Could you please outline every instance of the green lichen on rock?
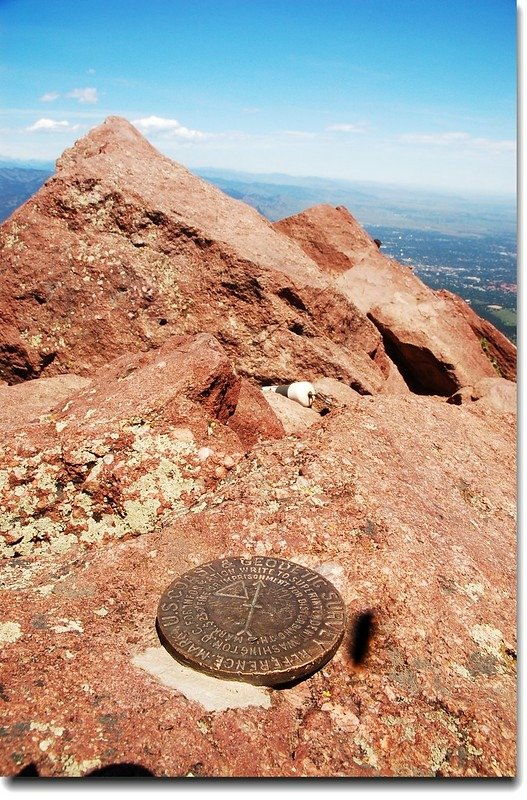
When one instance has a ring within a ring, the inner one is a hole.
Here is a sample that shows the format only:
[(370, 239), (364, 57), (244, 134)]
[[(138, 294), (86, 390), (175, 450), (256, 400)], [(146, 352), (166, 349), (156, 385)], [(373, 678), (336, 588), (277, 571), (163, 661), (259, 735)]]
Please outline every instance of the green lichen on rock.
[[(167, 514), (175, 512), (185, 513), (203, 489), (193, 476), (194, 467), (190, 462), (197, 449), (192, 438), (181, 439), (154, 432), (145, 424), (121, 426), (121, 431), (131, 434), (125, 447), (117, 445), (113, 431), (105, 436), (83, 441), (65, 457), (60, 445), (24, 459), (11, 454), (12, 465), (0, 471), (0, 550), (3, 556), (28, 555), (33, 552), (64, 552), (76, 544), (97, 544), (107, 539), (141, 535), (154, 529)], [(72, 480), (72, 464), (78, 472)], [(79, 479), (78, 471), (85, 476)]]
[(502, 378), (502, 372), (496, 357), (491, 354), (488, 340), (484, 337), (480, 337), (480, 344), (483, 351), (491, 363), (498, 376)]

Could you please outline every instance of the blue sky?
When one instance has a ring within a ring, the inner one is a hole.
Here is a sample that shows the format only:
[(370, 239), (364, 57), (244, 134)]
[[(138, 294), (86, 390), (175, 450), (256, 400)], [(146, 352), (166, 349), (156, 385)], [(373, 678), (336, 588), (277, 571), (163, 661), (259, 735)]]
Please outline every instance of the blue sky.
[(191, 168), (212, 167), (394, 183), (470, 193), (514, 193), (516, 178), (516, 2), (507, 0), (162, 0), (0, 0), (0, 157), (53, 160), (76, 139), (110, 115), (122, 115), (135, 124), (160, 151)]

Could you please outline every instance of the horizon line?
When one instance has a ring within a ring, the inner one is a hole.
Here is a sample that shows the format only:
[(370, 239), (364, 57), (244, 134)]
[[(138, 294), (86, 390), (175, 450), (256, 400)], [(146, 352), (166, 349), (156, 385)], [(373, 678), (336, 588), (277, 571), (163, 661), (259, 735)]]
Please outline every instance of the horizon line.
[[(255, 170), (240, 170), (228, 167), (218, 167), (207, 165), (190, 166), (186, 164), (182, 164), (191, 172), (228, 173), (243, 176), (256, 176), (260, 178), (270, 177), (309, 181), (325, 181), (340, 185), (381, 187), (398, 189), (403, 188), (408, 191), (422, 192), (427, 194), (469, 196), (472, 200), (478, 197), (485, 198), (498, 198), (512, 202), (517, 205), (519, 191), (513, 192), (501, 190), (453, 187), (425, 186), (421, 184), (393, 182), (386, 182), (364, 179), (340, 178), (311, 174), (301, 174), (287, 173), (276, 171), (266, 172)], [(39, 169), (56, 169), (56, 159), (40, 159), (4, 156), (0, 153), (0, 168)], [(182, 163), (172, 158), (176, 163)]]

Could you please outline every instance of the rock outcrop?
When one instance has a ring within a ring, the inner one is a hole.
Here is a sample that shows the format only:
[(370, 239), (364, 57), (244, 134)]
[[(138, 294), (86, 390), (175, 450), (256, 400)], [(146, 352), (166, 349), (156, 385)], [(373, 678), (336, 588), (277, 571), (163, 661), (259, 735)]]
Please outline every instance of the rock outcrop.
[[(210, 332), (222, 343), (239, 373), (260, 382), (284, 382), (297, 375), (313, 378), (328, 375), (345, 381), (365, 393), (379, 392), (390, 369), (379, 333), (357, 308), (335, 291), (315, 263), (291, 239), (279, 233), (253, 209), (229, 197), (157, 152), (125, 119), (110, 118), (79, 141), (58, 160), (56, 175), (0, 227), (3, 270), (0, 288), (0, 310), (7, 323), (0, 328), (0, 377), (10, 383), (68, 372), (85, 375), (123, 353), (156, 348), (171, 335)], [(35, 271), (35, 252), (40, 262)]]
[[(464, 386), (484, 377), (495, 376), (494, 368), (481, 345), (479, 331), (464, 309), (460, 312), (450, 299), (426, 287), (409, 268), (383, 255), (375, 243), (345, 209), (322, 205), (276, 223), (274, 227), (292, 237), (327, 273), (339, 273), (334, 282), (339, 290), (373, 322), (381, 334), (386, 351), (414, 392), (447, 396)], [(497, 358), (502, 362), (501, 350)]]
[[(0, 645), (0, 774), (58, 777), (148, 774), (163, 777), (512, 777), (516, 771), (516, 412), (512, 351), (453, 298), (433, 293), (403, 267), (385, 257), (345, 210), (319, 207), (275, 227), (156, 152), (126, 121), (112, 117), (64, 154), (54, 177), (1, 227), (3, 258), (0, 285)], [(220, 680), (182, 666), (162, 647), (154, 626), (159, 597), (177, 576), (205, 562), (228, 556), (284, 558), (318, 571), (341, 591), (348, 619), (344, 641), (332, 660), (311, 676), (292, 685), (270, 689)], [(259, 388), (264, 383), (286, 383), (297, 378), (313, 382), (317, 395), (311, 409)], [(494, 362), (509, 359), (507, 377), (498, 377)]]
[(517, 347), (491, 323), (481, 317), (459, 296), (446, 290), (439, 290), (434, 293), (444, 301), (451, 306), (451, 314), (465, 319), (480, 342), (482, 349), (487, 356), (495, 370), (495, 374), (510, 381), (516, 381), (517, 369)]
[(342, 206), (334, 208), (328, 205), (320, 205), (308, 209), (294, 216), (275, 222), (274, 227), (297, 242), (302, 248), (319, 266), (322, 270), (330, 274), (340, 274), (359, 264), (364, 260), (374, 258), (378, 251), (378, 245), (357, 222), (346, 208)]
[(208, 334), (191, 337), (173, 337), (158, 349), (140, 354), (122, 356), (94, 374), (92, 380), (65, 376), (31, 381), (0, 390), (4, 406), (0, 422), (3, 432), (0, 489), (1, 556), (15, 557), (67, 550), (78, 542), (90, 545), (145, 533), (162, 524), (167, 512), (172, 514), (199, 507), (211, 485), (227, 474), (247, 448), (262, 438), (283, 437), (284, 428), (258, 391), (236, 374), (219, 343)]
[(446, 401), (458, 405), (465, 403), (471, 403), (478, 402), (479, 405), (487, 407), (501, 413), (516, 413), (517, 409), (517, 390), (516, 383), (503, 378), (486, 378), (482, 379), (474, 386), (466, 386), (459, 390)]
[[(321, 206), (273, 226), (250, 207), (229, 197), (157, 152), (126, 120), (112, 117), (80, 140), (58, 160), (56, 174), (0, 228), (3, 274), (0, 289), (0, 378), (10, 383), (68, 372), (85, 375), (125, 352), (156, 348), (169, 336), (207, 331), (218, 337), (239, 373), (258, 382), (286, 382), (294, 377), (339, 379), (365, 395), (389, 390), (391, 384), (401, 391), (400, 371), (411, 390), (448, 396), (463, 386), (495, 373), (472, 324), (448, 302), (427, 289), (409, 269), (385, 257), (345, 209)], [(39, 253), (39, 270), (33, 269), (35, 252)]]
[[(316, 421), (283, 416), (288, 435), (245, 445), (231, 426), (243, 388), (218, 343), (208, 335), (167, 343), (152, 353), (121, 358), (94, 374), (91, 383), (66, 397), (59, 386), (60, 404), (34, 420), (34, 409), (2, 433), (1, 507), (5, 557), (1, 563), (2, 735), (0, 739), (0, 771), (7, 776), (29, 769), (42, 776), (75, 776), (125, 770), (129, 764), (158, 776), (259, 777), (495, 777), (515, 774), (515, 551), (514, 416), (473, 403), (465, 407), (411, 394), (365, 397), (326, 381), (319, 387), (334, 409)], [(156, 607), (162, 593), (175, 577), (204, 562), (232, 555), (286, 558), (321, 572), (342, 593), (349, 620), (344, 642), (333, 659), (313, 676), (289, 688), (265, 689), (208, 678), (175, 662), (161, 646), (155, 630)], [(361, 660), (356, 657), (356, 627), (367, 612), (373, 624)], [(316, 413), (277, 395), (301, 413)], [(20, 396), (19, 385), (3, 390)], [(253, 406), (253, 428), (260, 422)], [(260, 416), (266, 426), (270, 408)]]

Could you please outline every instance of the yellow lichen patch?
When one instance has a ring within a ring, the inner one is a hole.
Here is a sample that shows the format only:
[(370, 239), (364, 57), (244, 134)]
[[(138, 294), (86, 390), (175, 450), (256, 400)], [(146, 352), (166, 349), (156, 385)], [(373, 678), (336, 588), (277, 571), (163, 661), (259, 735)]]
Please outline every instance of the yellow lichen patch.
[(49, 544), (50, 552), (57, 554), (67, 552), (77, 541), (77, 537), (72, 534), (63, 534), (61, 533), (52, 537)]
[(461, 677), (470, 680), (473, 678), (472, 674), (465, 667), (461, 665), (456, 662), (452, 662), (451, 667), (453, 672), (454, 672)]
[(26, 249), (26, 244), (19, 238), (19, 234), (28, 226), (19, 224), (15, 221), (12, 221), (1, 237), (7, 250), (17, 248), (18, 250), (22, 250)]
[(26, 329), (20, 332), (20, 336), (29, 346), (34, 348), (38, 348), (42, 345), (43, 339), (42, 334), (32, 334)]
[(126, 520), (130, 527), (132, 532), (138, 535), (145, 533), (153, 529), (157, 518), (157, 512), (160, 505), (159, 501), (153, 498), (148, 498), (144, 500), (129, 500), (124, 502), (123, 505), (126, 512)]
[(74, 620), (62, 619), (58, 621), (60, 624), (53, 626), (52, 629), (57, 633), (69, 633), (73, 632), (78, 633), (83, 633), (84, 629), (81, 622), (78, 620)]
[(430, 750), (430, 769), (433, 774), (438, 772), (442, 768), (445, 763), (447, 759), (448, 751), (448, 747), (439, 745), (436, 743), (432, 743)]
[(39, 748), (43, 751), (47, 751), (54, 741), (54, 737), (50, 737), (48, 738), (40, 741), (39, 744)]
[[(424, 718), (433, 723), (438, 723), (453, 736), (458, 745), (463, 747), (466, 752), (474, 758), (478, 758), (483, 755), (483, 751), (475, 747), (469, 737), (465, 726), (454, 716), (441, 709), (437, 709), (432, 712), (425, 713)], [(431, 744), (430, 755), (431, 760), (430, 767), (432, 772), (445, 771), (448, 766), (448, 753), (452, 748), (451, 741), (436, 741)]]
[(56, 737), (62, 736), (65, 730), (63, 726), (58, 726), (53, 722), (48, 723), (44, 723), (33, 721), (30, 724), (30, 730), (44, 733), (49, 731)]
[[(65, 462), (59, 446), (31, 458), (16, 461), (11, 470), (0, 471), (0, 531), (6, 534), (0, 540), (2, 556), (28, 555), (36, 549), (56, 553), (64, 552), (78, 542), (97, 544), (107, 539), (142, 534), (152, 530), (167, 512), (186, 513), (202, 493), (202, 485), (192, 477), (196, 470), (188, 457), (196, 455), (196, 445), (190, 429), (176, 428), (173, 435), (153, 433), (149, 423), (138, 418), (120, 426), (120, 433), (110, 432), (101, 437), (85, 440), (69, 453)], [(86, 474), (83, 483), (70, 481), (71, 464)], [(114, 439), (123, 434), (134, 437), (124, 449), (119, 449)], [(18, 483), (11, 488), (12, 476), (17, 476)]]
[(503, 648), (503, 633), (499, 630), (487, 624), (474, 625), (470, 632), (471, 637), (479, 646), (483, 650), (497, 659), (501, 659)]
[(18, 623), (10, 621), (0, 623), (0, 645), (13, 643), (19, 639), (22, 635), (21, 627)]
[(483, 584), (479, 583), (469, 583), (459, 586), (460, 590), (468, 596), (472, 601), (477, 602), (484, 593), (485, 591)]
[(353, 757), (353, 761), (360, 766), (366, 764), (375, 769), (379, 769), (379, 764), (377, 756), (371, 744), (362, 736), (356, 736), (353, 740), (354, 744), (358, 746), (363, 754), (362, 758)]
[(99, 758), (89, 759), (78, 761), (71, 755), (64, 754), (61, 758), (62, 767), (65, 775), (69, 777), (81, 777), (88, 772), (101, 766), (101, 762)]
[[(47, 733), (51, 734), (39, 742), (39, 749), (46, 752), (54, 745), (57, 737), (61, 737), (65, 730), (62, 726), (58, 726), (53, 723), (43, 723), (32, 721), (30, 724), (30, 730), (42, 733)], [(55, 757), (50, 753), (50, 757), (54, 761)]]

